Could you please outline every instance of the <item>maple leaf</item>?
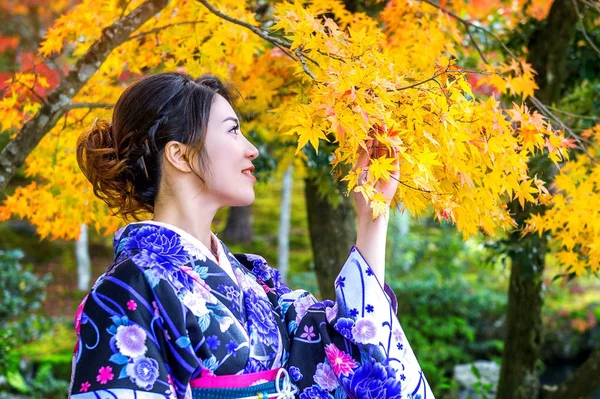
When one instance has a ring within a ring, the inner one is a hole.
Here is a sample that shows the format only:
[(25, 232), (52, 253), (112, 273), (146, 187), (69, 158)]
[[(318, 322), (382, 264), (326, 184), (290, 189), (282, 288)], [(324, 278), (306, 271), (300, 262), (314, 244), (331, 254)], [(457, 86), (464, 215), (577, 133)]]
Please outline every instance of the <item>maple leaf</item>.
[(533, 97), (535, 90), (539, 88), (534, 79), (532, 75), (524, 75), (522, 76), (518, 76), (508, 80), (508, 88), (513, 95), (521, 95), (524, 100), (529, 97)]
[(390, 172), (397, 170), (396, 162), (396, 158), (385, 158), (382, 157), (378, 158), (371, 158), (369, 166), (369, 171), (372, 175), (374, 181), (382, 179), (386, 182), (390, 182)]
[(556, 254), (557, 259), (564, 265), (566, 266), (568, 271), (575, 273), (578, 277), (582, 275), (585, 270), (584, 265), (579, 259), (579, 256), (575, 252), (571, 251), (561, 251)]
[(515, 190), (514, 194), (517, 198), (522, 208), (526, 207), (525, 206), (525, 201), (535, 202), (534, 197), (530, 194), (538, 192), (537, 188), (531, 186), (531, 180), (525, 180), (519, 184), (519, 187)]
[(318, 128), (312, 128), (314, 129), (297, 130), (298, 135), (299, 135), (297, 148), (296, 151), (297, 154), (308, 142), (312, 145), (318, 155), (319, 138), (329, 142), (329, 140), (322, 130)]

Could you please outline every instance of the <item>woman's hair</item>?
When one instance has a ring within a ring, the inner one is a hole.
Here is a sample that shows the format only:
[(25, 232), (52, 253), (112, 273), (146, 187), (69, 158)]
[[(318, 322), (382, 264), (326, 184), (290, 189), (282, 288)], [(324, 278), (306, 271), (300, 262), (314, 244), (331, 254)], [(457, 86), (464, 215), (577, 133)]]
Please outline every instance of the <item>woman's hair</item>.
[(129, 86), (117, 101), (111, 122), (105, 119), (97, 119), (90, 130), (80, 136), (77, 143), (77, 159), (80, 169), (92, 184), (95, 195), (106, 202), (115, 213), (126, 218), (138, 219), (139, 214), (146, 212), (152, 213), (161, 178), (161, 159), (166, 143), (175, 141), (188, 145), (190, 152), (186, 155), (191, 168), (204, 183), (201, 174), (208, 171), (208, 161), (203, 147), (211, 106), (216, 93), (231, 101), (230, 93), (226, 86), (214, 76), (206, 75), (194, 80), (191, 76), (181, 73), (160, 73), (143, 78)]

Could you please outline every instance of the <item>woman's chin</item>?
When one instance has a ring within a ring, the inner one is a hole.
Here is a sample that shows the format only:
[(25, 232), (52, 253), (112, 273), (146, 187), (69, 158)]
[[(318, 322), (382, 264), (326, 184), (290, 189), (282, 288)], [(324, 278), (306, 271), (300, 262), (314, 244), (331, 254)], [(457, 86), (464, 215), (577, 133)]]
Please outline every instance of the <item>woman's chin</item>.
[(235, 198), (229, 205), (229, 206), (234, 207), (242, 207), (251, 205), (255, 200), (255, 194), (253, 190), (252, 193), (242, 197)]

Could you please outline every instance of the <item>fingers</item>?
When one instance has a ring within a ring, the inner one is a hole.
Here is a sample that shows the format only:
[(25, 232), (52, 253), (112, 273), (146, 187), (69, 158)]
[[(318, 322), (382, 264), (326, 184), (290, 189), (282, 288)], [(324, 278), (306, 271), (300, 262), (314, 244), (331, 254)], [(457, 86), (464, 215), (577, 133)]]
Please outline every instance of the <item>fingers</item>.
[(395, 170), (390, 172), (391, 177), (398, 180), (400, 174), (399, 171), (399, 164), (396, 151), (388, 149), (385, 145), (381, 145), (377, 139), (373, 138), (370, 138), (364, 142), (359, 150), (359, 155), (357, 160), (351, 171), (356, 171), (359, 167), (361, 171), (356, 184), (361, 185), (368, 181), (369, 176), (368, 172), (371, 159), (383, 157), (393, 157), (395, 158), (394, 162)]
[(364, 184), (368, 181), (369, 176), (368, 169), (365, 170), (363, 170), (360, 174), (357, 183), (358, 186), (360, 186)]
[(370, 161), (373, 144), (373, 139), (370, 139), (365, 142), (364, 148), (362, 145), (359, 151), (359, 156), (352, 170), (356, 170), (358, 168), (364, 169), (368, 167)]

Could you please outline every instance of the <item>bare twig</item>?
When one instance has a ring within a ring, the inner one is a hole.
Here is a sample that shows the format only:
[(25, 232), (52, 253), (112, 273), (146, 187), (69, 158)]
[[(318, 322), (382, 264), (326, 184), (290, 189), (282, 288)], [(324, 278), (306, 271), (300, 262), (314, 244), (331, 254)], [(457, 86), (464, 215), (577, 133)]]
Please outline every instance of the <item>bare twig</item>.
[(86, 113), (80, 118), (73, 121), (69, 123), (65, 120), (65, 124), (63, 126), (61, 130), (58, 134), (62, 133), (62, 131), (78, 126), (78, 128), (83, 128), (85, 119), (91, 114), (94, 108), (92, 107), (93, 108), (88, 108)]
[[(430, 194), (434, 193), (435, 192), (433, 192), (429, 190), (422, 189), (415, 187), (411, 186), (404, 182), (391, 175), (390, 176), (391, 178), (395, 180), (400, 184), (410, 189), (411, 189), (425, 193)], [(446, 194), (435, 193), (439, 195), (444, 195)]]
[(433, 193), (432, 192), (428, 190), (422, 189), (415, 187), (409, 185), (394, 177), (395, 176), (390, 176), (391, 178), (395, 180), (400, 184), (410, 189), (411, 189), (425, 193), (429, 194)]
[(126, 11), (131, 3), (132, 0), (127, 0), (126, 4), (124, 5), (120, 16), (119, 19), (122, 19), (124, 16), (126, 12)]
[(578, 0), (583, 4), (593, 8), (598, 12), (600, 12), (600, 3), (594, 3), (593, 1), (583, 0)]
[(221, 18), (227, 21), (232, 23), (246, 28), (265, 40), (289, 49), (292, 44), (288, 41), (277, 38), (270, 35), (258, 27), (248, 23), (244, 21), (239, 20), (221, 12), (212, 6), (208, 1), (204, 0), (195, 0), (205, 6), (209, 11)]
[(69, 110), (81, 108), (85, 108), (89, 109), (100, 108), (110, 109), (114, 107), (114, 104), (106, 103), (72, 103), (70, 104), (65, 106), (65, 110)]
[(447, 67), (444, 71), (440, 72), (439, 72), (435, 74), (429, 78), (419, 82), (406, 86), (401, 87), (393, 90), (391, 91), (399, 91), (408, 89), (416, 87), (428, 82), (434, 80), (438, 77), (446, 73), (448, 73), (449, 69), (449, 67)]
[(33, 87), (30, 87), (16, 78), (12, 78), (14, 82), (19, 84), (23, 87), (24, 87), (34, 95), (42, 104), (46, 104), (46, 99), (39, 94), (35, 91), (35, 86), (37, 83), (37, 79), (38, 75), (36, 73), (35, 76), (35, 81), (34, 79)]
[(63, 126), (61, 130), (61, 131), (65, 129), (67, 125), (68, 113), (70, 112), (66, 111), (68, 112), (65, 112), (63, 119), (64, 119)]
[(184, 21), (182, 22), (174, 23), (165, 25), (158, 27), (152, 29), (135, 35), (130, 36), (129, 40), (138, 39), (142, 37), (162, 31), (162, 30), (177, 26), (190, 25), (194, 25), (202, 22), (204, 21)]
[(451, 11), (443, 7), (431, 0), (419, 0), (430, 5), (435, 8), (439, 9), (444, 13), (459, 21), (464, 25), (473, 27), (482, 31), (496, 40), (511, 57), (518, 59), (518, 58), (506, 45), (498, 36), (491, 31), (481, 26), (476, 24), (471, 21), (464, 19), (459, 16)]
[(299, 48), (295, 50), (295, 53), (299, 58), (302, 65), (302, 67), (305, 73), (310, 76), (313, 80), (316, 80), (316, 78), (314, 74), (309, 70), (306, 63), (305, 58), (301, 50)]
[(589, 116), (577, 114), (562, 110), (555, 107), (549, 106), (546, 107), (557, 112), (574, 118), (595, 121), (600, 121), (600, 117)]
[(549, 119), (554, 121), (565, 131), (572, 137), (575, 139), (578, 144), (580, 149), (588, 156), (592, 163), (598, 163), (598, 160), (591, 155), (585, 146), (582, 138), (578, 135), (559, 118), (553, 113), (537, 98), (532, 96), (530, 100), (536, 107), (539, 111)]
[[(218, 10), (214, 7), (206, 0), (195, 0), (205, 6), (210, 12), (227, 21), (248, 29), (263, 39), (273, 44), (281, 49), (288, 56), (295, 61), (297, 61), (292, 55), (292, 54), (284, 49), (291, 49), (291, 44), (289, 41), (272, 36), (258, 27), (246, 22), (232, 17)], [(316, 81), (315, 75), (307, 68), (306, 59), (318, 65), (315, 61), (310, 58), (299, 49), (296, 49), (294, 52), (301, 62), (304, 72)]]
[(345, 59), (341, 57), (331, 53), (327, 53), (321, 50), (317, 50), (318, 54), (319, 52), (320, 54), (341, 62), (346, 63), (346, 61)]
[[(435, 74), (429, 78), (419, 82), (406, 86), (404, 86), (390, 91), (399, 91), (416, 87), (421, 85), (430, 81), (435, 81), (436, 78), (444, 74), (449, 73), (468, 73), (477, 74), (490, 75), (496, 72), (490, 72), (481, 70), (481, 71), (474, 70), (458, 69), (452, 69), (452, 71), (449, 66), (443, 71), (439, 72)], [(436, 81), (436, 83), (440, 83)]]
[(600, 55), (600, 50), (594, 43), (588, 35), (588, 34), (583, 21), (583, 15), (580, 13), (578, 5), (576, 0), (572, 0), (573, 5), (575, 9), (577, 16), (579, 20), (580, 27), (586, 41), (592, 48), (596, 53)]
[(485, 64), (489, 64), (486, 57), (485, 56), (482, 51), (473, 35), (470, 30), (468, 25), (465, 25), (465, 28), (470, 38), (471, 42), (474, 46), (481, 58)]
[(303, 52), (303, 57), (310, 61), (315, 65), (318, 67), (320, 67), (318, 62), (312, 58), (307, 55), (307, 54)]
[(285, 54), (290, 58), (295, 61), (299, 61), (294, 57), (294, 55), (288, 51), (288, 49), (278, 44), (274, 43), (273, 44), (277, 47)]

